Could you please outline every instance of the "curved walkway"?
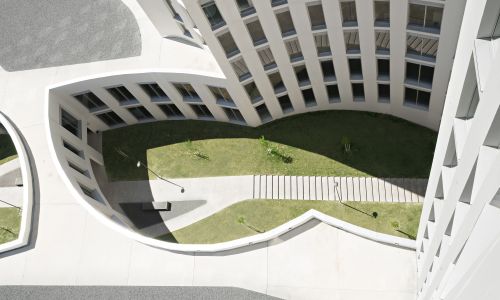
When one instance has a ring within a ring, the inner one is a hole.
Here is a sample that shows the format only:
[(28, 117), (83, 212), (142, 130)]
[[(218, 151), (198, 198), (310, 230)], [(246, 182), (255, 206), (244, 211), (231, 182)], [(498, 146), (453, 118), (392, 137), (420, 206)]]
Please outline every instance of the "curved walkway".
[[(414, 187), (405, 188), (400, 182), (411, 182), (411, 179), (388, 179), (345, 177), (295, 177), (283, 176), (250, 175), (246, 176), (235, 176), (171, 179), (171, 181), (185, 188), (185, 192), (181, 193), (180, 188), (162, 180), (111, 182), (100, 187), (110, 204), (115, 210), (132, 218), (137, 218), (136, 228), (143, 234), (150, 236), (158, 236), (165, 233), (165, 227), (172, 231), (185, 227), (205, 218), (231, 205), (244, 200), (261, 198), (276, 199), (327, 200), (370, 201), (401, 202), (421, 202), (423, 197), (419, 193), (425, 192), (426, 180), (420, 179), (413, 180), (419, 191)], [(140, 215), (142, 203), (155, 201), (172, 201), (172, 211), (161, 213), (161, 219), (153, 220), (150, 215)], [(282, 191), (292, 187), (300, 192), (301, 197), (297, 197), (297, 192), (289, 194)], [(374, 193), (376, 185), (371, 183), (378, 183), (380, 192)], [(331, 197), (319, 197), (328, 193), (328, 185)], [(340, 182), (336, 191), (333, 185), (336, 181)], [(287, 185), (286, 182), (300, 182), (300, 184)], [(307, 198), (303, 195), (307, 189)], [(361, 181), (367, 185), (359, 184)], [(320, 186), (320, 182), (326, 183)]]

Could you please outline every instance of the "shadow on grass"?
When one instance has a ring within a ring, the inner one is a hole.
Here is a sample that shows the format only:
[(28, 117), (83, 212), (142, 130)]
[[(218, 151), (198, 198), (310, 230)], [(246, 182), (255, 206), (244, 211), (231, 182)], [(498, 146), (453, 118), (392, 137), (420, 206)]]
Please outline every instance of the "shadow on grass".
[[(257, 139), (262, 136), (270, 141), (290, 146), (327, 157), (374, 177), (385, 178), (403, 177), (410, 178), (428, 178), (437, 134), (431, 130), (391, 116), (364, 112), (342, 111), (322, 111), (287, 117), (255, 128), (226, 123), (193, 120), (175, 121), (164, 121), (152, 123), (139, 124), (106, 131), (103, 134), (103, 153), (107, 171), (112, 180), (148, 180), (148, 171), (136, 167), (136, 160), (147, 162), (147, 150), (163, 146), (190, 141), (230, 138), (242, 138)], [(356, 145), (354, 153), (347, 155), (342, 151), (341, 139), (346, 136)], [(131, 159), (125, 158), (118, 153), (117, 149), (126, 153)]]
[(345, 203), (345, 202), (340, 201), (338, 202), (345, 206), (356, 211), (372, 218), (376, 218), (375, 216), (376, 212), (372, 212), (371, 214), (357, 208)]
[(405, 232), (398, 229), (394, 229), (398, 232), (408, 237), (409, 239), (416, 240), (416, 237), (415, 236)]
[(11, 138), (8, 134), (0, 134), (0, 160), (2, 160), (6, 158), (17, 154), (17, 152)]

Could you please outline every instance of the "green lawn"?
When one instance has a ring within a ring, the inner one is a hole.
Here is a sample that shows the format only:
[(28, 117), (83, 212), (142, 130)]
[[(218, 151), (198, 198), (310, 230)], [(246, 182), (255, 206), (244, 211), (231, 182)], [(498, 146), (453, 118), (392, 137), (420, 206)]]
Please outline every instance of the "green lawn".
[[(411, 203), (338, 202), (334, 201), (269, 200), (248, 200), (237, 203), (222, 210), (211, 216), (186, 227), (157, 238), (159, 239), (179, 243), (208, 244), (228, 241), (252, 235), (272, 229), (302, 214), (310, 209), (314, 209), (347, 222), (379, 232), (407, 238), (415, 239), (417, 233), (422, 206), (421, 204)], [(378, 214), (377, 218), (372, 217), (373, 212)]]
[(1, 135), (0, 136), (0, 165), (16, 158), (17, 158), (17, 153), (14, 145), (9, 135), (7, 134), (3, 134)]
[[(151, 168), (163, 176), (172, 178), (258, 174), (291, 175), (398, 177), (427, 177), (430, 169), (436, 137), (436, 133), (426, 128), (390, 116), (372, 113), (347, 111), (324, 111), (293, 116), (278, 120), (257, 128), (217, 122), (191, 121), (170, 121), (142, 124), (106, 131), (103, 137), (103, 153), (109, 180), (139, 180), (148, 178), (147, 171), (136, 167), (137, 160), (147, 162)], [(287, 162), (270, 157), (257, 138), (263, 136), (282, 154), (292, 159)], [(352, 149), (350, 154), (344, 153), (341, 141), (344, 136), (351, 140)], [(127, 154), (127, 158), (117, 152)]]
[(8, 242), (17, 239), (19, 233), (21, 217), (17, 208), (0, 208), (0, 244)]

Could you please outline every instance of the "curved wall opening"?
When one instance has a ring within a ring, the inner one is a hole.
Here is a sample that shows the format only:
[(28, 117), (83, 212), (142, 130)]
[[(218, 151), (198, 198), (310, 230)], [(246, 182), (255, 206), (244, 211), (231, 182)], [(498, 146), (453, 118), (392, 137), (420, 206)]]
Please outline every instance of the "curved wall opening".
[[(245, 125), (253, 125), (259, 117), (259, 112), (237, 97), (238, 92), (231, 89), (225, 79), (202, 74), (195, 74), (157, 71), (141, 73), (114, 75), (71, 82), (49, 87), (46, 100), (47, 106), (47, 129), (53, 157), (57, 163), (59, 172), (77, 200), (88, 209), (92, 214), (105, 223), (130, 237), (147, 244), (166, 249), (182, 251), (219, 251), (238, 247), (265, 240), (282, 234), (288, 223), (262, 234), (229, 242), (210, 245), (175, 244), (154, 239), (146, 233), (139, 230), (137, 224), (133, 224), (127, 216), (109, 201), (101, 183), (107, 180), (104, 165), (102, 138), (102, 132), (111, 129), (144, 123), (165, 120), (195, 119), (205, 121), (215, 121)], [(299, 221), (293, 220), (295, 226), (299, 226), (311, 218), (319, 218), (326, 222), (337, 222), (315, 213), (310, 213)], [(191, 203), (194, 208), (204, 204), (202, 199), (197, 199), (202, 202)], [(138, 136), (129, 136), (129, 142), (140, 140)], [(353, 232), (359, 232), (357, 226), (351, 225)]]
[(6, 116), (0, 112), (0, 253), (2, 253), (26, 246), (28, 244), (30, 236), (32, 212), (33, 207), (34, 187), (29, 158), (22, 138), (16, 128)]

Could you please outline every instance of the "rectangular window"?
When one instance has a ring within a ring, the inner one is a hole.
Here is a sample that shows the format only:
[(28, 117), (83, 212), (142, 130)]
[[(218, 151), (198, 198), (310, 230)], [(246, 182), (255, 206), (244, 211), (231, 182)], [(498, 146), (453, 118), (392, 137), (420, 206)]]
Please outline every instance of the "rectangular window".
[(404, 102), (406, 105), (413, 106), (426, 109), (426, 111), (429, 107), (430, 99), (430, 93), (426, 91), (423, 91), (410, 88), (405, 88), (405, 95)]
[(126, 87), (122, 86), (118, 86), (114, 87), (110, 87), (105, 89), (118, 101), (120, 105), (125, 105), (134, 104), (138, 103), (138, 101)]
[(256, 46), (267, 42), (267, 39), (260, 23), (258, 19), (255, 20), (250, 22), (246, 24), (249, 33), (252, 39), (254, 45)]
[(433, 67), (406, 62), (406, 83), (414, 85), (421, 86), (427, 88), (431, 88), (433, 79), (434, 69)]
[(390, 2), (388, 1), (376, 1), (374, 2), (375, 20), (375, 26), (382, 27), (389, 27), (390, 23)]
[(294, 67), (294, 71), (296, 75), (299, 86), (305, 86), (310, 84), (310, 80), (308, 74), (307, 69), (305, 65), (299, 65), (301, 66), (296, 66)]
[(301, 91), (303, 96), (306, 107), (310, 107), (315, 106), (317, 105), (314, 93), (311, 87), (307, 89)]
[(329, 102), (332, 103), (336, 103), (340, 102), (340, 97), (339, 90), (337, 85), (328, 85), (326, 86)]
[(96, 117), (100, 119), (102, 121), (108, 126), (111, 127), (123, 124), (125, 124), (125, 123), (115, 112), (111, 111), (110, 112), (99, 114), (96, 115)]
[(236, 0), (240, 13), (241, 16), (244, 17), (252, 14), (256, 12), (256, 11), (253, 5), (252, 0)]
[(84, 158), (84, 153), (76, 147), (69, 143), (63, 140), (63, 144), (64, 148), (65, 148), (76, 155), (82, 158)]
[(271, 6), (274, 7), (281, 5), (287, 4), (287, 0), (271, 0)]
[(73, 95), (74, 98), (91, 112), (97, 111), (102, 109), (106, 109), (108, 106), (103, 102), (92, 92), (88, 91), (83, 93)]
[(360, 53), (360, 44), (359, 35), (357, 30), (353, 31), (344, 31), (344, 36), (346, 51), (348, 54), (351, 53)]
[(256, 103), (258, 101), (262, 99), (262, 97), (255, 83), (254, 82), (250, 82), (244, 86), (245, 90), (247, 93), (252, 103)]
[(209, 88), (213, 95), (216, 99), (216, 102), (220, 105), (228, 105), (235, 106), (235, 104), (226, 88), (209, 86)]
[(285, 114), (289, 113), (294, 111), (294, 109), (290, 99), (288, 95), (285, 95), (278, 97), (278, 101), (283, 112)]
[(184, 118), (184, 116), (182, 113), (175, 104), (161, 104), (157, 106), (163, 111), (163, 113), (168, 117), (177, 117)]
[(314, 36), (318, 56), (328, 56), (332, 54), (327, 33), (323, 33), (325, 34), (319, 34)]
[(190, 106), (198, 118), (205, 119), (213, 119), (213, 115), (212, 114), (206, 105), (200, 104), (190, 104)]
[(259, 117), (263, 123), (268, 121), (272, 120), (272, 117), (264, 102), (255, 108), (257, 113)]
[(173, 85), (182, 96), (184, 100), (200, 100), (200, 98), (196, 91), (194, 89), (191, 84), (187, 83), (174, 83)]
[(356, 12), (356, 8), (355, 1), (346, 1), (340, 3), (341, 6), (342, 24), (345, 27), (357, 26), (358, 25)]
[(438, 39), (417, 36), (410, 34), (407, 37), (407, 56), (419, 59), (424, 59), (430, 61), (435, 61), (438, 49), (439, 43)]
[(387, 59), (377, 59), (378, 75), (378, 80), (381, 80), (386, 81), (390, 79), (390, 61)]
[(80, 183), (79, 184), (79, 185), (83, 193), (84, 194), (88, 197), (92, 198), (94, 200), (103, 204), (104, 204), (99, 194), (96, 189), (92, 189), (87, 187)]
[(209, 2), (202, 5), (202, 8), (211, 26), (212, 30), (215, 30), (225, 25), (226, 24), (216, 5), (214, 1), (209, 1)]
[(277, 66), (273, 55), (271, 50), (268, 46), (267, 48), (262, 49), (257, 52), (264, 68), (264, 70), (269, 70), (274, 68)]
[(61, 126), (74, 135), (79, 138), (81, 138), (81, 121), (72, 116), (72, 115), (63, 109), (61, 107), (60, 114), (61, 112), (60, 118)]
[(379, 31), (375, 31), (375, 35), (376, 51), (377, 54), (384, 54), (386, 55), (390, 53), (390, 31), (386, 30), (377, 30)]
[(145, 107), (141, 106), (137, 106), (139, 107), (134, 107), (128, 108), (128, 111), (139, 121), (151, 120), (155, 118), (153, 116)]
[(350, 72), (350, 76), (352, 80), (359, 80), (363, 79), (361, 59), (357, 58), (352, 58), (348, 59), (349, 68)]
[(287, 10), (276, 14), (276, 17), (283, 37), (292, 35), (296, 33), (290, 12)]
[(89, 178), (90, 178), (90, 174), (89, 174), (88, 170), (85, 170), (74, 164), (70, 162), (68, 162), (69, 167), (76, 171), (77, 172)]
[(243, 58), (241, 57), (231, 63), (232, 66), (234, 71), (238, 77), (240, 81), (243, 81), (251, 77), (252, 76)]
[(303, 55), (301, 51), (300, 43), (299, 43), (298, 39), (294, 39), (287, 41), (285, 44), (291, 62), (299, 61), (303, 59)]
[(321, 3), (318, 4), (310, 5), (309, 4), (308, 9), (311, 25), (312, 30), (318, 30), (326, 28), (326, 24), (324, 14)]
[(440, 31), (443, 11), (443, 7), (430, 6), (428, 5), (410, 3), (409, 8), (409, 12), (408, 29), (434, 33), (439, 33)]
[(222, 34), (217, 37), (227, 57), (228, 58), (229, 58), (241, 52), (239, 50), (230, 32), (229, 31), (227, 32)]
[(332, 60), (328, 60), (324, 61), (321, 61), (321, 67), (324, 79), (325, 82), (334, 81), (336, 80), (336, 77), (333, 62)]
[(274, 72), (276, 73), (269, 74), (268, 76), (275, 93), (277, 94), (278, 93), (284, 92), (286, 89), (281, 76), (279, 72)]
[(150, 98), (153, 101), (169, 100), (168, 96), (166, 94), (157, 83), (141, 83), (143, 84), (139, 84), (139, 85), (143, 90)]
[(245, 123), (245, 120), (243, 116), (239, 110), (232, 108), (222, 107), (224, 108), (222, 108), (229, 120), (232, 121), (243, 123)]
[(364, 91), (364, 87), (363, 83), (352, 83), (353, 100), (356, 102), (361, 102), (365, 100), (364, 98), (365, 96)]
[(388, 84), (378, 84), (378, 102), (386, 103), (390, 102), (390, 85)]

